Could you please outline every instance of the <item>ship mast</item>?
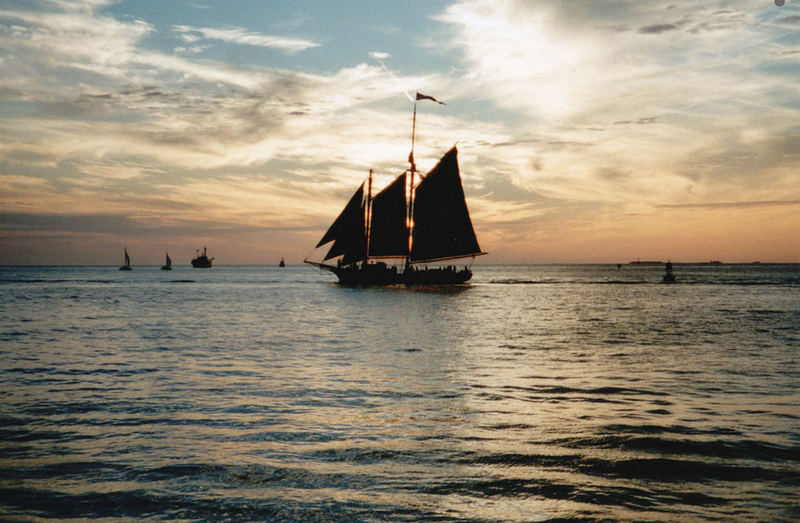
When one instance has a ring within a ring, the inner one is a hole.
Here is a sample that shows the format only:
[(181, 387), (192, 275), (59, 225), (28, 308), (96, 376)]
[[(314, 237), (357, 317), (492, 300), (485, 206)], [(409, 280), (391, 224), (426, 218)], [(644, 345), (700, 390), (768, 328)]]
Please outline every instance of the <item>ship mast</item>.
[(417, 105), (419, 100), (430, 100), (439, 104), (445, 105), (445, 103), (431, 96), (417, 92), (415, 96), (412, 125), (412, 132), (411, 151), (408, 160), (410, 164), (410, 180), (408, 206), (407, 225), (409, 237), (405, 268), (408, 269), (411, 262), (411, 252), (413, 244), (413, 216), (414, 194), (414, 179), (416, 168), (414, 157), (415, 134)]
[(364, 262), (365, 266), (368, 262), (370, 249), (371, 223), (371, 217), (372, 197), (371, 197), (373, 177), (373, 169), (370, 169), (368, 183), (368, 189), (366, 207), (366, 220), (365, 224), (366, 230), (366, 248)]
[(413, 237), (412, 223), (413, 217), (413, 202), (414, 178), (416, 167), (414, 157), (415, 134), (417, 103), (419, 98), (419, 94), (414, 102), (412, 125), (412, 131), (411, 150), (408, 159), (410, 166), (410, 175), (409, 196), (407, 214), (407, 219), (408, 241), (405, 265), (404, 271), (409, 269), (411, 261), (411, 253)]

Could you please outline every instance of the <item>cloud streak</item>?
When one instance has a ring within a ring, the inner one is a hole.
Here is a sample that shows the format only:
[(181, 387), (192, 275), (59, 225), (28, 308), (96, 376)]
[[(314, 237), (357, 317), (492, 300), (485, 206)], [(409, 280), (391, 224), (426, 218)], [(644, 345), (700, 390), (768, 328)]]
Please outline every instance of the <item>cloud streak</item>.
[(227, 28), (223, 29), (209, 28), (199, 28), (182, 25), (172, 27), (186, 43), (196, 43), (200, 37), (208, 39), (237, 44), (283, 50), (290, 53), (295, 53), (319, 46), (321, 45), (309, 40), (283, 37), (252, 32), (242, 28)]
[(655, 206), (659, 208), (672, 209), (728, 209), (745, 208), (793, 206), (800, 205), (800, 200), (789, 200), (787, 201), (752, 201), (730, 202), (715, 202), (697, 203), (675, 204), (666, 204)]

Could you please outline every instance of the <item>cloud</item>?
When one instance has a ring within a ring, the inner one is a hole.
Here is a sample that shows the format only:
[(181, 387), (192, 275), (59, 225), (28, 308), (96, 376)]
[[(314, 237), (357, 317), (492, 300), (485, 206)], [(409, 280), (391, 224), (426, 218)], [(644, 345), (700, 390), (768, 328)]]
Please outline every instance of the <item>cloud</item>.
[(195, 62), (147, 49), (140, 45), (142, 40), (156, 30), (153, 26), (141, 20), (121, 21), (96, 13), (94, 9), (105, 4), (98, 2), (83, 4), (61, 2), (64, 12), (40, 12), (20, 10), (0, 10), (0, 20), (14, 21), (12, 31), (0, 31), (0, 47), (9, 53), (4, 63), (4, 74), (0, 76), (0, 89), (29, 94), (32, 88), (52, 96), (62, 95), (65, 87), (73, 89), (82, 83), (97, 83), (122, 80), (141, 83), (165, 79), (165, 75), (195, 78), (206, 82), (223, 83), (250, 88), (257, 86), (263, 79), (260, 74), (242, 71), (225, 65), (206, 62)]
[(144, 227), (127, 217), (119, 215), (97, 213), (87, 214), (22, 213), (15, 213), (1, 212), (0, 217), (0, 229), (7, 232), (14, 231), (14, 232), (47, 230), (53, 232), (82, 232), (101, 233), (127, 231), (140, 234), (146, 231)]
[[(698, 90), (708, 85), (725, 85), (724, 75), (738, 74), (743, 64), (742, 58), (758, 52), (746, 44), (737, 44), (732, 31), (744, 29), (765, 40), (769, 35), (759, 35), (752, 9), (715, 10), (710, 6), (677, 6), (668, 10), (658, 3), (609, 1), (584, 5), (551, 1), (539, 2), (473, 0), (456, 3), (445, 8), (438, 19), (451, 27), (451, 44), (462, 53), (468, 79), (476, 84), (475, 88), (504, 108), (524, 112), (526, 116), (548, 123), (579, 117), (595, 117), (607, 112), (619, 113), (624, 106), (641, 108), (657, 115), (690, 97), (707, 97)], [(690, 32), (666, 45), (649, 35), (674, 30), (684, 26)], [(715, 67), (709, 69), (701, 49), (708, 47), (721, 50), (714, 59)], [(688, 78), (680, 75), (681, 69), (705, 78)], [(754, 55), (746, 67), (756, 67)], [(625, 27), (641, 27), (638, 31), (621, 30)], [(631, 93), (637, 98), (625, 100)]]
[[(93, 4), (83, 9), (77, 9), (72, 3), (65, 3), (65, 7), (73, 7), (63, 12), (40, 12), (17, 10), (0, 10), (0, 20), (7, 20), (14, 24), (12, 30), (0, 31), (0, 44), (10, 57), (5, 64), (10, 73), (27, 76), (39, 70), (50, 71), (60, 68), (68, 68), (80, 71), (115, 76), (121, 75), (121, 66), (129, 62), (136, 53), (136, 45), (145, 36), (153, 32), (153, 26), (139, 20), (126, 23), (104, 16), (97, 15), (92, 12)], [(37, 86), (41, 83), (47, 84), (48, 75), (37, 75)], [(6, 82), (13, 74), (3, 75)]]
[[(764, 53), (780, 34), (756, 21), (757, 12), (744, 2), (733, 2), (723, 11), (710, 6), (674, 6), (666, 10), (661, 3), (609, 1), (589, 6), (553, 2), (475, 1), (453, 3), (437, 18), (452, 28), (452, 44), (460, 53), (472, 91), (498, 107), (520, 115), (514, 133), (549, 133), (535, 151), (549, 170), (558, 172), (562, 185), (592, 181), (598, 169), (614, 169), (642, 173), (628, 188), (593, 184), (573, 195), (636, 201), (650, 184), (643, 173), (679, 180), (675, 170), (682, 170), (693, 158), (714, 152), (720, 143), (736, 144), (749, 128), (759, 128), (776, 137), (791, 131), (797, 91), (779, 70), (766, 70)], [(543, 146), (551, 142), (592, 143), (591, 147), (566, 154)], [(653, 33), (682, 28), (688, 29), (667, 45), (648, 37)], [(529, 180), (523, 185), (541, 184), (541, 177), (528, 170), (515, 176)], [(505, 155), (531, 155), (524, 146), (505, 147)], [(755, 175), (737, 177), (740, 187), (758, 183)], [(732, 157), (718, 160), (731, 167), (738, 162)], [(598, 129), (603, 131), (603, 140), (597, 140)], [(648, 28), (645, 32), (623, 28)]]
[(665, 32), (673, 31), (678, 29), (677, 25), (671, 24), (658, 24), (642, 27), (638, 31), (639, 33), (646, 34), (659, 34)]
[(800, 205), (800, 200), (788, 200), (786, 201), (752, 201), (720, 202), (691, 203), (683, 204), (667, 204), (657, 205), (656, 208), (671, 209), (697, 209), (701, 210), (714, 209), (748, 208), (765, 207), (776, 207)]
[(389, 53), (383, 52), (370, 52), (369, 55), (371, 57), (378, 60), (384, 60), (388, 59), (391, 55)]
[(249, 31), (243, 28), (228, 28), (224, 29), (210, 28), (199, 28), (182, 25), (176, 25), (172, 27), (186, 43), (194, 43), (199, 41), (198, 34), (205, 38), (243, 45), (262, 47), (283, 50), (290, 53), (294, 53), (321, 46), (319, 44), (310, 40), (273, 36)]

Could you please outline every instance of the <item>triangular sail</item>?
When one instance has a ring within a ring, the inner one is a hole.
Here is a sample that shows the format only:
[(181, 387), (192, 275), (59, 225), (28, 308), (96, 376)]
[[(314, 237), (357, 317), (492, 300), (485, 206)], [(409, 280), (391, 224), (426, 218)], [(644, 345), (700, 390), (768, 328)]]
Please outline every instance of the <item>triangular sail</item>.
[(366, 241), (364, 211), (364, 184), (362, 184), (316, 246), (319, 247), (331, 241), (335, 241), (323, 260), (327, 260), (343, 254), (342, 264), (348, 264), (365, 259), (366, 252)]
[(414, 195), (413, 223), (414, 221), (411, 261), (416, 262), (432, 261), (476, 255), (481, 253), (468, 211), (462, 186), (457, 157), (457, 150), (454, 146), (426, 176), (416, 189)]
[(376, 257), (405, 257), (408, 252), (408, 242), (409, 236), (406, 221), (407, 210), (406, 191), (406, 174), (404, 173), (372, 199), (369, 251), (369, 255)]
[(166, 266), (171, 267), (172, 262), (167, 252), (166, 257)]
[(125, 266), (130, 266), (130, 259), (128, 254), (126, 248), (124, 250)]

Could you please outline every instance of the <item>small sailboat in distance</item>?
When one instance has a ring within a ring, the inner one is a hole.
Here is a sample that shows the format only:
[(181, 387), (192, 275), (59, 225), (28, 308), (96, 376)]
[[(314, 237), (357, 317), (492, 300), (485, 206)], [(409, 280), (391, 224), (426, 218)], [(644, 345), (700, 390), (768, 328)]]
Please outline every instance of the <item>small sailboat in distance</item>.
[(172, 263), (171, 259), (168, 254), (168, 252), (166, 252), (166, 258), (165, 265), (162, 266), (161, 269), (167, 271), (172, 270), (172, 266), (171, 268)]
[(279, 263), (279, 267), (285, 267), (285, 265), (286, 265), (283, 257), (282, 257)]
[(119, 270), (129, 271), (132, 270), (130, 259), (129, 255), (128, 255), (126, 247), (124, 249), (124, 256), (125, 262), (123, 266), (119, 267)]

